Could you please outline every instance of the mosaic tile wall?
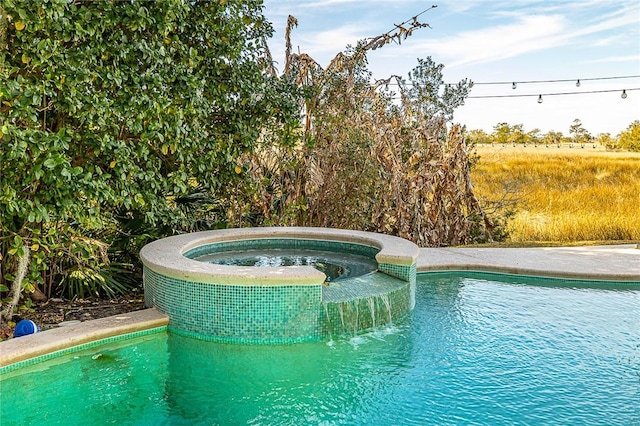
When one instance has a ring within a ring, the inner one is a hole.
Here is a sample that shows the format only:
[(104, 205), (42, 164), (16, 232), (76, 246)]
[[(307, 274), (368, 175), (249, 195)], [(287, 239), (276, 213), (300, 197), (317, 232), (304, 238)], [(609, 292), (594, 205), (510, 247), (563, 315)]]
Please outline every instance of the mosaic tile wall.
[(384, 264), (379, 264), (378, 267), (379, 270), (389, 275), (410, 283), (410, 305), (409, 310), (411, 310), (415, 307), (416, 295), (416, 268), (417, 266), (415, 262), (413, 265), (409, 266), (402, 265)]
[(167, 277), (145, 268), (145, 298), (152, 298), (151, 303), (170, 317), (170, 329), (189, 335), (209, 340), (241, 343), (266, 344), (294, 343), (309, 340), (317, 340), (321, 337), (319, 321), (319, 308), (322, 298), (322, 286), (239, 286), (193, 282)]
[[(378, 272), (354, 278), (332, 282), (327, 286), (239, 286), (193, 282), (167, 277), (145, 268), (145, 304), (156, 307), (170, 317), (170, 328), (174, 333), (207, 340), (255, 344), (278, 344), (317, 340), (344, 334), (348, 335), (395, 321), (408, 314), (415, 304), (415, 287), (416, 265), (407, 266), (387, 264), (378, 264)], [(291, 239), (284, 238), (235, 241), (205, 245), (190, 250), (183, 255), (190, 259), (221, 251), (232, 250), (278, 248), (300, 248), (353, 253), (374, 258), (380, 249), (359, 244), (332, 241)]]

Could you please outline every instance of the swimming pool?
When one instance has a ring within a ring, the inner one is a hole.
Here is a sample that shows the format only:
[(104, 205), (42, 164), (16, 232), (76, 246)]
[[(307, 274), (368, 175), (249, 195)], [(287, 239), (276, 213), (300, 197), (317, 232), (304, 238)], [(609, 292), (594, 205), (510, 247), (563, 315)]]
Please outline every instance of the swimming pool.
[(637, 287), (484, 274), (437, 273), (419, 275), (415, 308), (404, 320), (363, 335), (292, 345), (254, 346), (200, 341), (162, 332), (89, 349), (8, 373), (2, 376), (2, 424), (363, 424), (389, 425), (394, 424), (637, 424), (640, 415), (640, 291)]

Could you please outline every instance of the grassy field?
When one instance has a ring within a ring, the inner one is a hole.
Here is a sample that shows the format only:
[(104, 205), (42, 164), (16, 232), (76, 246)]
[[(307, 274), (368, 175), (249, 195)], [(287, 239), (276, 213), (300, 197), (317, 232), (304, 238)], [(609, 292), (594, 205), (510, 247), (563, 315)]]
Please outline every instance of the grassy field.
[(519, 147), (479, 146), (475, 149), (480, 159), (471, 174), (476, 194), (481, 200), (502, 201), (502, 205), (510, 207), (515, 214), (508, 221), (509, 242), (513, 243), (597, 241), (640, 241), (640, 153), (608, 152), (600, 148), (584, 147)]

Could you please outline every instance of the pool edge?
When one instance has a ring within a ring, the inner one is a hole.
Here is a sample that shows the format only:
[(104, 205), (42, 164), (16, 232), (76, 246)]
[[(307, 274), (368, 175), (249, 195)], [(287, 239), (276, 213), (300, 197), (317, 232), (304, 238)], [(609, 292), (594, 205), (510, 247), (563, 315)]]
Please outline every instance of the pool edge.
[(533, 278), (538, 277), (548, 279), (603, 282), (623, 283), (640, 285), (640, 275), (579, 273), (556, 271), (545, 271), (533, 269), (526, 269), (503, 267), (495, 267), (483, 265), (473, 265), (475, 264), (463, 265), (458, 264), (456, 265), (445, 265), (434, 267), (417, 267), (417, 275), (433, 273), (456, 273), (460, 274), (471, 273), (485, 273), (498, 275), (528, 277)]
[(168, 326), (169, 318), (154, 308), (145, 309), (84, 322), (75, 325), (60, 327), (29, 335), (0, 342), (0, 372), (6, 367), (23, 361), (104, 339)]
[(417, 263), (417, 274), (442, 271), (487, 272), (554, 278), (599, 281), (610, 281), (640, 283), (640, 250), (633, 244), (622, 245), (561, 247), (515, 248), (479, 248), (461, 247), (421, 248)]
[[(444, 272), (491, 272), (499, 274), (598, 281), (616, 281), (640, 285), (640, 250), (633, 244), (612, 246), (595, 246), (515, 249), (497, 248), (421, 248), (417, 264), (417, 274)], [(73, 326), (56, 328), (32, 335), (7, 340), (0, 343), (0, 372), (6, 366), (47, 354), (111, 337), (167, 326), (170, 318), (151, 307), (150, 309), (89, 321)], [(614, 262), (608, 257), (613, 252), (617, 258)]]

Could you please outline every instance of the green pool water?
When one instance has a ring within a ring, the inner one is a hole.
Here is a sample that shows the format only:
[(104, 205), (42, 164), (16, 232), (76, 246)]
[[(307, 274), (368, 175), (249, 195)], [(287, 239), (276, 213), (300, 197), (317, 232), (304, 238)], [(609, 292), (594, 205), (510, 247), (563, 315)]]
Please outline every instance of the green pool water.
[(238, 425), (316, 425), (320, 424), (421, 425), (499, 424), (546, 425), (638, 425), (640, 414), (640, 289), (571, 288), (555, 286), (547, 280), (536, 285), (473, 278), (421, 275), (418, 280), (416, 309), (402, 322), (350, 338), (284, 346), (255, 346), (212, 343), (164, 333), (154, 334), (83, 351), (4, 374), (1, 379), (0, 425)]

